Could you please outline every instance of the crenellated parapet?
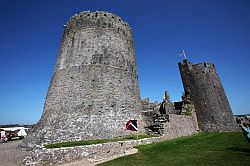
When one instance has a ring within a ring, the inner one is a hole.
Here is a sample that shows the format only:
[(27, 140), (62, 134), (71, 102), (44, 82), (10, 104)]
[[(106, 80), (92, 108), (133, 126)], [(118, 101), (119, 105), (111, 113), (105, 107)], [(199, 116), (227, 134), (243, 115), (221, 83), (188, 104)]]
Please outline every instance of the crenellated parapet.
[(83, 12), (78, 13), (80, 14), (76, 14), (69, 19), (65, 26), (65, 34), (67, 35), (73, 33), (77, 29), (86, 29), (105, 30), (109, 30), (114, 32), (127, 38), (131, 38), (133, 37), (131, 32), (132, 30), (127, 22), (123, 21), (120, 17), (114, 14), (108, 12), (100, 11), (93, 12), (89, 11), (85, 11)]

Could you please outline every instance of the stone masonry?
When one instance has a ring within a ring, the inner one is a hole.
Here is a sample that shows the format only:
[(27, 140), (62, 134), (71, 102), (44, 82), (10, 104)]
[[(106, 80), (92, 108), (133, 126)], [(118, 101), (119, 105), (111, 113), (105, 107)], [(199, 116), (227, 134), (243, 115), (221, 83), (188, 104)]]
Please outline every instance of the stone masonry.
[(164, 139), (171, 139), (180, 137), (184, 136), (188, 136), (198, 132), (198, 125), (195, 112), (191, 112), (193, 113), (190, 115), (183, 115), (169, 114), (169, 120), (166, 124), (165, 122), (164, 131)]
[(30, 153), (25, 159), (21, 165), (36, 166), (57, 165), (61, 165), (64, 163), (69, 163), (74, 161), (78, 161), (85, 158), (86, 159), (93, 163), (115, 157), (120, 157), (126, 155), (128, 150), (134, 148), (135, 146), (153, 143), (156, 142), (162, 141), (163, 137), (150, 137), (152, 138), (148, 138), (136, 140), (129, 140), (125, 141), (111, 142), (99, 144), (80, 146), (60, 148), (51, 149), (47, 149), (41, 146), (37, 147), (30, 152)]
[(57, 58), (56, 66), (48, 91), (43, 113), (41, 118), (32, 131), (20, 146), (28, 148), (32, 148), (37, 144), (45, 144), (68, 141), (111, 138), (129, 134), (125, 129), (125, 125), (128, 120), (133, 119), (138, 120), (139, 126), (139, 131), (143, 133), (143, 128), (141, 125), (141, 117), (140, 112), (141, 108), (135, 52), (132, 31), (127, 22), (123, 21), (120, 17), (110, 13), (101, 11), (95, 12), (86, 11), (72, 16), (65, 26), (63, 37), (61, 43), (59, 54)]
[(185, 94), (190, 94), (191, 103), (193, 103), (196, 111), (199, 128), (203, 131), (234, 131), (239, 129), (236, 124), (228, 101), (219, 77), (213, 64), (207, 63), (191, 64), (188, 60), (184, 59), (183, 63), (178, 63), (179, 67), (185, 92)]

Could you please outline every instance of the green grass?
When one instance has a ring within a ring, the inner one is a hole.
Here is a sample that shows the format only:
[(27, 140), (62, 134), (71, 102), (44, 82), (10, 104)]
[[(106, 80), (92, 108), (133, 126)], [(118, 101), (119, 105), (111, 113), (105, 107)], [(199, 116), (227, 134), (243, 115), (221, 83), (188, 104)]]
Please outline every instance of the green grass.
[(216, 165), (223, 166), (238, 165), (242, 166), (246, 165), (250, 165), (250, 145), (242, 134), (242, 133), (231, 132), (229, 133), (200, 133), (192, 136), (179, 138), (174, 140), (161, 142), (148, 145), (144, 145), (138, 146), (139, 152), (136, 154), (127, 156), (110, 161), (99, 165), (100, 166), (159, 166), (174, 165), (207, 166), (205, 165), (212, 166)]
[[(58, 143), (45, 145), (45, 148), (50, 148), (48, 149), (55, 148), (68, 147), (79, 146), (88, 145), (104, 143), (111, 142), (121, 141), (128, 140), (135, 140), (137, 139), (137, 135), (130, 135), (123, 137), (119, 138), (109, 139), (99, 139), (95, 140), (79, 141), (74, 141)], [(156, 135), (149, 134), (146, 134), (142, 135), (138, 135), (138, 139), (148, 138), (152, 137), (156, 137)]]

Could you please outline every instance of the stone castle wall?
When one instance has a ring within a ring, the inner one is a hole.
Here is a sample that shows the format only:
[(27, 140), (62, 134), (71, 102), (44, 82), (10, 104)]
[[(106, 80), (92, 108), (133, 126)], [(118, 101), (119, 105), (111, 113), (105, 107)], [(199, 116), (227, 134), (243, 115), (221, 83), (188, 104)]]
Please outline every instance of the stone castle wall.
[(238, 130), (234, 122), (233, 115), (226, 95), (222, 85), (219, 77), (213, 64), (207, 63), (192, 64), (188, 61), (184, 59), (183, 63), (179, 63), (179, 67), (185, 92), (186, 93), (190, 93), (191, 100), (194, 105), (196, 110), (199, 128), (204, 131), (231, 131)]
[(120, 157), (126, 155), (127, 155), (127, 151), (133, 148), (138, 145), (148, 144), (161, 141), (163, 137), (151, 137), (153, 138), (148, 138), (137, 140), (132, 140), (113, 142), (99, 144), (91, 145), (80, 146), (60, 148), (50, 149), (48, 149), (41, 147), (34, 149), (25, 159), (22, 164), (23, 165), (28, 165), (32, 166), (37, 165), (37, 166), (48, 165), (62, 165), (63, 163), (67, 163), (75, 161), (78, 161), (84, 158), (90, 161), (91, 162), (96, 162), (116, 157)]
[(42, 117), (31, 134), (27, 138), (22, 145), (31, 147), (37, 144), (42, 144), (75, 140), (83, 140), (107, 138), (111, 138), (128, 134), (125, 130), (125, 125), (128, 120), (135, 119), (139, 120), (140, 132), (143, 132), (140, 113), (141, 107), (134, 43), (131, 29), (127, 23), (121, 20), (121, 18), (113, 14), (105, 12), (90, 12), (86, 11), (74, 16), (66, 23), (56, 66), (47, 95)]
[(169, 114), (169, 120), (164, 126), (164, 139), (171, 139), (180, 137), (184, 136), (188, 136), (198, 132), (199, 127), (198, 126), (196, 114), (195, 112), (192, 112), (192, 115), (183, 115)]

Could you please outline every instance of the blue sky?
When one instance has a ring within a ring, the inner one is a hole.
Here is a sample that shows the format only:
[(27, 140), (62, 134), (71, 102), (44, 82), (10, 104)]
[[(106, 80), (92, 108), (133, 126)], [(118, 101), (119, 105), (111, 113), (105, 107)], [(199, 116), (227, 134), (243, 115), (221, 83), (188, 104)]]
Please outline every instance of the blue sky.
[(103, 10), (111, 12), (122, 17), (133, 29), (137, 60), (141, 97), (149, 97), (153, 101), (161, 101), (165, 90), (169, 91), (172, 101), (180, 100), (183, 89), (177, 63), (182, 60), (178, 55), (181, 49), (186, 50), (187, 57), (192, 63), (205, 62), (214, 63), (219, 74), (234, 114), (250, 114), (250, 78), (249, 69), (250, 63), (249, 59), (250, 55), (250, 0), (147, 0), (143, 1), (127, 0), (44, 0), (37, 1), (31, 0), (0, 0), (0, 115), (0, 124), (13, 123), (35, 123), (39, 120), (43, 110), (43, 106), (54, 67), (63, 31), (63, 25), (73, 15), (85, 10), (98, 11)]

